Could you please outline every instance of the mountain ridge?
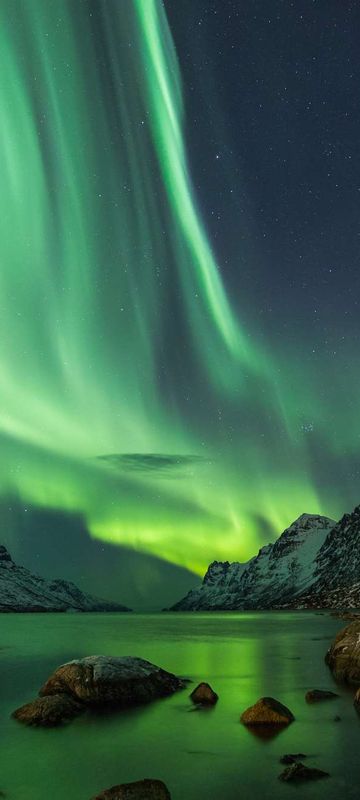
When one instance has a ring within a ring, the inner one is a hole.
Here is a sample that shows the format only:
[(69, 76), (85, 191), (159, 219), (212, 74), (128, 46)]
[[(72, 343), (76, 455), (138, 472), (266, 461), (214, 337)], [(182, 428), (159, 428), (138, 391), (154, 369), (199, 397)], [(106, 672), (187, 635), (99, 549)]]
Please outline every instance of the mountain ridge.
[(24, 567), (16, 565), (6, 547), (0, 544), (0, 612), (64, 612), (68, 611), (89, 612), (126, 612), (131, 610), (120, 604), (106, 601), (83, 592), (72, 582), (61, 579), (47, 580), (31, 572)]
[(345, 513), (330, 532), (318, 554), (315, 562), (314, 581), (307, 592), (300, 599), (303, 607), (336, 607), (345, 605), (350, 608), (360, 607), (360, 504), (350, 513)]
[(275, 542), (262, 547), (257, 555), (244, 564), (237, 562), (214, 562), (209, 566), (201, 586), (191, 591), (170, 609), (174, 611), (201, 610), (249, 610), (328, 607), (356, 607), (360, 606), (360, 508), (358, 505), (351, 514), (346, 514), (337, 522), (327, 517), (311, 514), (303, 514), (284, 531)]

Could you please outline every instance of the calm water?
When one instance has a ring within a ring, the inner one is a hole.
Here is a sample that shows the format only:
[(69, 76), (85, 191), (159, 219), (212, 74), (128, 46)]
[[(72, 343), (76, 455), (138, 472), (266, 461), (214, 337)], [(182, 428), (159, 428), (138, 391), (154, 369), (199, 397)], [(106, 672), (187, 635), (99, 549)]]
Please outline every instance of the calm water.
[[(308, 707), (303, 698), (308, 688), (335, 688), (324, 662), (324, 654), (335, 632), (345, 623), (323, 615), (279, 613), (172, 615), (0, 615), (1, 634), (0, 638), (1, 702), (0, 714), (1, 752), (0, 788), (12, 800), (88, 800), (99, 791), (116, 783), (147, 777), (161, 778), (166, 782), (174, 800), (237, 800), (241, 798), (291, 798), (294, 794), (314, 800), (358, 797), (360, 721), (353, 709), (351, 692), (340, 687), (340, 699)], [(180, 675), (210, 682), (221, 698), (216, 707), (208, 711), (192, 711), (188, 699), (188, 690), (135, 711), (99, 717), (85, 715), (64, 728), (52, 730), (29, 729), (10, 719), (11, 711), (34, 696), (44, 680), (55, 667), (69, 659), (97, 653), (140, 656)], [(239, 723), (240, 713), (262, 695), (273, 695), (290, 707), (297, 719), (290, 727), (270, 741), (259, 740)], [(312, 755), (307, 762), (331, 772), (331, 779), (298, 788), (280, 783), (276, 778), (282, 768), (277, 761), (283, 753), (300, 751)], [(341, 722), (334, 722), (335, 714), (340, 714)]]

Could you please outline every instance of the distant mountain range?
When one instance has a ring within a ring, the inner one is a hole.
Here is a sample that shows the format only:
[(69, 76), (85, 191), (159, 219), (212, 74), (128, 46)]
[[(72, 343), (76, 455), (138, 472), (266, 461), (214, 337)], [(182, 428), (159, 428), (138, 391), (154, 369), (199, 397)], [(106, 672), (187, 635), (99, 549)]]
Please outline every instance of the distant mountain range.
[(281, 535), (276, 542), (262, 547), (257, 556), (245, 563), (213, 562), (208, 569), (201, 586), (191, 591), (169, 610), (176, 611), (221, 610), (248, 610), (319, 608), (355, 608), (360, 606), (360, 505), (350, 514), (345, 514), (339, 522), (317, 515), (303, 514), (288, 528)]
[(49, 581), (58, 576), (75, 584), (84, 594), (92, 594), (110, 602), (124, 605), (141, 612), (160, 611), (164, 606), (169, 607), (180, 597), (184, 596), (189, 590), (201, 584), (201, 578), (186, 568), (170, 563), (163, 558), (128, 547), (118, 542), (108, 542), (91, 535), (85, 518), (79, 513), (27, 504), (25, 507), (19, 498), (10, 495), (0, 497), (0, 541), (10, 552), (15, 563), (20, 564)]
[(62, 612), (66, 611), (89, 612), (104, 612), (131, 611), (124, 606), (99, 599), (83, 592), (74, 583), (63, 580), (46, 580), (32, 573), (28, 570), (14, 563), (8, 551), (4, 546), (0, 546), (0, 612)]

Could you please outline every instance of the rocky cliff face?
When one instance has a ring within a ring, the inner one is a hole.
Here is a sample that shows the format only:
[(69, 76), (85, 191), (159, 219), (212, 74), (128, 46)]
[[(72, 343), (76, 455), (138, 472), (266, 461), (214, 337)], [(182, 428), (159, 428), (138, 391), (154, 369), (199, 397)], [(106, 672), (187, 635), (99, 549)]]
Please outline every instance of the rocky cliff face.
[(307, 592), (316, 579), (316, 572), (319, 568), (317, 559), (330, 533), (336, 524), (334, 520), (322, 516), (303, 514), (289, 527), (283, 533), (275, 543), (264, 546), (255, 557), (245, 564), (224, 562), (215, 562), (211, 564), (205, 576), (202, 586), (192, 591), (182, 600), (174, 606), (172, 610), (202, 610), (265, 609), (287, 607), (293, 607), (294, 603)]
[[(237, 607), (234, 605), (237, 601), (237, 592), (242, 573), (247, 565), (235, 562), (231, 564), (228, 562), (219, 562), (215, 561), (209, 567), (203, 581), (203, 584), (199, 587), (190, 591), (186, 597), (178, 602), (171, 610), (179, 611), (204, 610), (212, 610), (221, 609), (227, 607)], [(223, 605), (226, 601), (227, 606)]]
[(4, 546), (0, 546), (0, 612), (49, 612), (78, 611), (84, 612), (107, 611), (128, 611), (127, 607), (114, 603), (110, 603), (81, 592), (75, 584), (62, 580), (48, 581), (32, 573), (23, 567), (17, 566)]
[(314, 562), (314, 579), (309, 589), (296, 599), (296, 607), (333, 607), (360, 608), (360, 505), (350, 514), (345, 514), (329, 533), (324, 542)]

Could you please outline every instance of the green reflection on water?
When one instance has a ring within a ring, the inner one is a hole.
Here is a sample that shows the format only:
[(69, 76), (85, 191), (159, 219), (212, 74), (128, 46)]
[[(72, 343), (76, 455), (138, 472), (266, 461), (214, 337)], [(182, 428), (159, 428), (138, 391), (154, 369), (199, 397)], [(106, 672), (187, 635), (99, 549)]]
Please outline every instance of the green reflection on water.
[[(173, 800), (233, 800), (251, 795), (254, 799), (282, 795), (292, 796), (293, 788), (279, 783), (277, 777), (281, 769), (278, 758), (286, 752), (306, 752), (312, 757), (308, 762), (331, 772), (332, 780), (300, 788), (301, 795), (317, 799), (354, 796), (357, 785), (356, 765), (359, 722), (353, 709), (351, 693), (341, 687), (339, 700), (314, 706), (305, 704), (304, 695), (308, 688), (334, 688), (323, 659), (328, 643), (342, 623), (329, 617), (309, 614), (244, 614), (124, 616), (108, 615), (3, 615), (0, 657), (2, 687), (0, 725), (2, 752), (1, 789), (17, 800), (48, 800), (50, 790), (53, 800), (88, 800), (102, 788), (147, 776), (163, 778), (171, 790)], [(48, 731), (26, 729), (8, 717), (13, 709), (33, 696), (50, 671), (65, 660), (91, 653), (139, 655), (194, 681), (208, 680), (221, 697), (216, 707), (206, 712), (194, 712), (188, 698), (190, 687), (168, 699), (129, 712), (98, 716), (86, 715), (63, 729)], [(260, 741), (239, 723), (240, 713), (264, 694), (275, 696), (293, 711), (297, 720), (273, 740)], [(339, 724), (332, 721), (337, 713), (343, 718)]]

